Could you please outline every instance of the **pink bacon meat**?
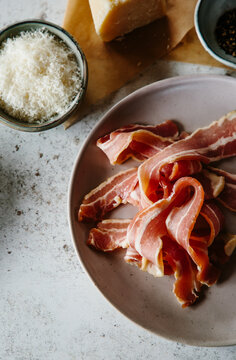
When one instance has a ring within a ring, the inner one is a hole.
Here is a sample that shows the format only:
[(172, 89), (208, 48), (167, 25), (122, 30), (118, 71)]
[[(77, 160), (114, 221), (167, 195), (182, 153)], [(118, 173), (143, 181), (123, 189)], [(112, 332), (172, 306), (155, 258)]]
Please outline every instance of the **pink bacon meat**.
[(152, 156), (178, 139), (179, 132), (177, 126), (173, 121), (168, 120), (165, 122), (155, 126), (145, 125), (130, 125), (119, 129), (101, 138), (97, 141), (97, 145), (107, 156), (111, 164), (120, 164), (131, 157), (137, 160), (143, 160)]
[(194, 132), (189, 136), (184, 139), (170, 145), (149, 159), (139, 166), (138, 175), (141, 194), (142, 206), (150, 205), (150, 201), (149, 196), (152, 192), (153, 184), (158, 183), (162, 169), (165, 165), (181, 160), (199, 160), (207, 163), (220, 160), (232, 156), (236, 155), (236, 111), (228, 114), (207, 127), (199, 129)]
[(127, 232), (127, 228), (132, 220), (126, 219), (108, 219), (102, 221), (97, 224), (97, 228), (91, 229), (89, 235), (88, 239), (87, 244), (93, 246), (97, 249), (105, 252), (114, 250), (118, 248), (126, 248), (130, 245), (127, 242), (126, 236)]
[[(157, 276), (164, 276), (164, 269), (162, 249), (163, 245), (162, 237), (166, 235), (169, 235), (186, 250), (198, 267), (198, 280), (203, 283), (210, 285), (217, 281), (218, 273), (209, 263), (209, 259), (207, 253), (207, 249), (210, 244), (212, 237), (211, 235), (199, 238), (197, 239), (195, 235), (195, 244), (192, 246), (190, 242), (192, 232), (203, 205), (204, 197), (204, 193), (201, 184), (196, 180), (189, 177), (179, 179), (175, 184), (172, 193), (168, 198), (155, 203), (141, 211), (135, 216), (130, 225), (127, 234), (128, 243), (137, 250), (140, 255), (148, 260), (158, 268)], [(194, 194), (188, 199), (190, 193), (194, 188)], [(210, 226), (210, 234), (214, 228)], [(219, 230), (217, 227), (215, 233)]]
[(211, 171), (209, 171), (209, 167), (206, 168), (208, 169), (204, 169), (199, 173), (195, 174), (194, 176), (202, 185), (204, 190), (205, 196), (205, 200), (213, 199), (218, 197), (219, 195), (223, 190), (225, 186), (225, 180), (224, 176), (221, 176), (216, 174)]
[(201, 285), (196, 278), (196, 268), (189, 257), (187, 252), (167, 235), (163, 239), (163, 258), (168, 264), (171, 268), (175, 276), (176, 280), (173, 287), (173, 291), (177, 299), (182, 305), (183, 309), (184, 308), (191, 305), (196, 301), (198, 297), (197, 293), (200, 289)]
[[(162, 252), (163, 250), (164, 273), (168, 275), (173, 274), (175, 275), (176, 280), (173, 287), (173, 291), (183, 308), (195, 302), (198, 297), (196, 293), (200, 289), (200, 285), (196, 278), (196, 269), (185, 250), (169, 237), (166, 236), (162, 238), (163, 244)], [(144, 258), (132, 247), (128, 244), (126, 235), (128, 227), (131, 221), (128, 219), (108, 219), (98, 223), (97, 228), (91, 229), (87, 243), (88, 245), (92, 245), (98, 250), (105, 252), (115, 250), (119, 248), (127, 248), (125, 259), (127, 263), (136, 265), (142, 270), (154, 275), (156, 274), (155, 266)]]
[(80, 207), (78, 217), (79, 221), (101, 220), (107, 212), (111, 211), (122, 203), (125, 204), (130, 194), (134, 189), (137, 183), (137, 168), (133, 168), (119, 173), (111, 177), (94, 189), (89, 193), (85, 196)]
[[(236, 155), (236, 110), (214, 122), (210, 126), (197, 130), (192, 135), (184, 134), (179, 136), (177, 127), (171, 120), (157, 126), (147, 126), (133, 125), (119, 129), (98, 140), (98, 145), (107, 155), (111, 163), (121, 163), (130, 157), (139, 160), (145, 160), (139, 167), (120, 172), (104, 182), (85, 196), (79, 211), (79, 221), (96, 220), (101, 220), (107, 212), (115, 208), (120, 204), (130, 203), (140, 210), (133, 219), (110, 219), (101, 221), (90, 232), (87, 243), (99, 250), (107, 252), (126, 247), (125, 261), (138, 266), (141, 270), (146, 271), (155, 276), (169, 275), (174, 274), (176, 279), (173, 290), (177, 298), (183, 307), (191, 305), (196, 299), (202, 283), (210, 286), (218, 280), (219, 270), (209, 260), (209, 248), (212, 259), (217, 259), (216, 263), (223, 263), (232, 253), (236, 246), (236, 236), (228, 234), (222, 235), (223, 216), (215, 201), (208, 199), (216, 199), (232, 210), (236, 209), (235, 196), (236, 176), (210, 166), (202, 165)], [(219, 239), (215, 244), (215, 239)]]
[[(176, 280), (173, 287), (173, 291), (177, 299), (181, 304), (183, 308), (189, 306), (195, 302), (198, 297), (197, 292), (200, 291), (201, 284), (199, 282), (196, 277), (197, 272), (196, 268), (194, 264), (191, 260), (188, 254), (179, 244), (174, 241), (168, 236), (163, 236), (162, 239), (163, 246), (162, 247), (162, 252), (164, 268), (164, 275), (170, 275), (174, 274)], [(152, 275), (156, 276), (158, 272), (155, 265), (144, 258), (131, 246), (126, 250), (125, 261), (130, 264), (133, 264), (139, 267), (141, 270), (146, 271)]]

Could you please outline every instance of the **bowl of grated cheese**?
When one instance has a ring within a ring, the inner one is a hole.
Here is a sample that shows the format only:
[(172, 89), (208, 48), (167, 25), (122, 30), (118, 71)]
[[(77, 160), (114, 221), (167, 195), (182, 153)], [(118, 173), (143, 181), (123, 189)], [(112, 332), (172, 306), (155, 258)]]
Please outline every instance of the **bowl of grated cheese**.
[(51, 23), (38, 20), (29, 20), (14, 24), (4, 29), (0, 33), (0, 122), (13, 128), (19, 130), (31, 132), (35, 132), (50, 129), (62, 123), (70, 117), (79, 107), (86, 91), (88, 78), (88, 71), (87, 62), (84, 54), (79, 45), (69, 33), (59, 26)]

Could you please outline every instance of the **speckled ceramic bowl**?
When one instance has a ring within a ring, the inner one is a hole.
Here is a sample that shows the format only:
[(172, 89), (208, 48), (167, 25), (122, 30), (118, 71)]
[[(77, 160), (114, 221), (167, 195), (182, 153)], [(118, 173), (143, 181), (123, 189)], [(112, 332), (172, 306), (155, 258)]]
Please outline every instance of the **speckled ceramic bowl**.
[(230, 55), (226, 54), (224, 50), (220, 48), (217, 42), (215, 35), (215, 30), (217, 22), (221, 15), (230, 10), (236, 8), (236, 0), (199, 0), (196, 6), (195, 10), (195, 14), (194, 18), (196, 31), (200, 41), (203, 46), (208, 53), (217, 60), (227, 66), (234, 68), (236, 68), (236, 58)]
[(30, 132), (35, 132), (42, 131), (53, 128), (61, 124), (67, 120), (78, 108), (86, 91), (88, 78), (88, 71), (87, 62), (84, 54), (79, 45), (75, 40), (69, 33), (59, 26), (51, 23), (39, 20), (29, 20), (14, 24), (4, 29), (0, 33), (0, 44), (7, 39), (18, 35), (20, 32), (34, 30), (42, 28), (46, 29), (60, 39), (71, 49), (75, 56), (79, 66), (81, 73), (81, 77), (82, 81), (81, 90), (74, 99), (71, 103), (68, 110), (61, 116), (56, 116), (41, 124), (24, 122), (14, 118), (8, 115), (0, 108), (0, 121), (1, 123), (18, 130)]

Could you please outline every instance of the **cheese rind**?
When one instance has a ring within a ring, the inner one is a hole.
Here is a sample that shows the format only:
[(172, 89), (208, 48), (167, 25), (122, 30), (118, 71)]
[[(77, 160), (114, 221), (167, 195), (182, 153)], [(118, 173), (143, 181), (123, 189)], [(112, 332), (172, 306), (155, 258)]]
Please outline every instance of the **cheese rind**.
[(129, 32), (130, 32), (136, 28), (146, 25), (165, 15), (165, 0), (89, 0), (91, 10), (96, 31), (103, 41), (110, 41)]

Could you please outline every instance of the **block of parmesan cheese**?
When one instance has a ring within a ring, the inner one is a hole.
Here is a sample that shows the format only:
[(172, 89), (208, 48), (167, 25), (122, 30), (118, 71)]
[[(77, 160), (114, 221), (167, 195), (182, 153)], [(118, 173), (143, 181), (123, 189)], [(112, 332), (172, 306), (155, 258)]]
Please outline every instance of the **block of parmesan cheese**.
[(89, 0), (91, 10), (96, 31), (103, 41), (110, 41), (129, 32), (130, 32), (136, 28), (146, 25), (165, 15), (165, 0)]

